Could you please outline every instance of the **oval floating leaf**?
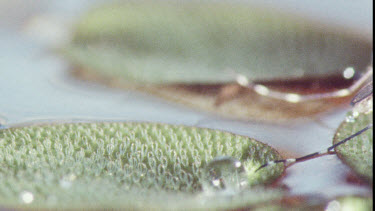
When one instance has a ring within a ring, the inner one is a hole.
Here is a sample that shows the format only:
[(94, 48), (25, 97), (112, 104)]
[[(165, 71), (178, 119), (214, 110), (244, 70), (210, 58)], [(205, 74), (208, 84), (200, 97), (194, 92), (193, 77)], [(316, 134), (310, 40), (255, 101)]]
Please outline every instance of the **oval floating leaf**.
[[(262, 172), (254, 172), (260, 165), (271, 160), (280, 159), (280, 155), (270, 147), (253, 139), (224, 132), (206, 129), (161, 124), (139, 123), (77, 123), (67, 124), (32, 126), (0, 130), (0, 204), (12, 206), (17, 206), (30, 203), (34, 206), (47, 207), (65, 207), (69, 208), (90, 207), (96, 208), (109, 207), (165, 207), (165, 200), (172, 206), (202, 207), (202, 198), (198, 199), (196, 195), (201, 192), (201, 182), (200, 177), (205, 166), (216, 156), (230, 156), (239, 160), (243, 163), (250, 186), (259, 185), (272, 182), (281, 175), (284, 169), (283, 165), (275, 165)], [(279, 191), (260, 191), (247, 190), (234, 200), (217, 203), (212, 199), (204, 203), (207, 207), (214, 206), (232, 207), (232, 205), (241, 206), (281, 196)], [(177, 194), (170, 199), (167, 192)], [(182, 194), (180, 199), (178, 194)]]
[(343, 211), (347, 210), (366, 211), (373, 210), (373, 201), (372, 197), (349, 196), (344, 196), (346, 197), (341, 197), (328, 203), (328, 204), (325, 210), (334, 210)]
[[(356, 172), (360, 176), (364, 178), (369, 182), (372, 183), (373, 179), (373, 129), (371, 128), (362, 134), (353, 138), (345, 143), (335, 148), (335, 150), (340, 158)], [(333, 142), (334, 144), (346, 138), (369, 125), (369, 124), (373, 122), (373, 117), (372, 112), (369, 114), (361, 114), (354, 119), (348, 116), (347, 120), (342, 123), (336, 132)]]
[[(63, 47), (63, 53), (76, 67), (73, 73), (80, 78), (98, 81), (114, 87), (135, 88), (176, 102), (217, 113), (223, 116), (234, 118), (279, 121), (300, 117), (311, 116), (336, 107), (339, 102), (312, 102), (295, 104), (260, 96), (250, 89), (228, 84), (234, 82), (237, 74), (246, 75), (249, 79), (268, 84), (270, 80), (277, 79), (284, 81), (278, 88), (282, 91), (300, 94), (329, 92), (340, 87), (327, 88), (319, 83), (329, 73), (341, 75), (341, 71), (350, 65), (356, 70), (362, 70), (368, 64), (372, 54), (372, 40), (361, 39), (347, 32), (331, 30), (335, 27), (325, 27), (297, 17), (252, 7), (247, 4), (182, 2), (172, 3), (145, 1), (147, 2), (130, 2), (118, 5), (111, 5), (98, 8), (83, 16), (76, 25), (71, 45)], [(290, 77), (298, 78), (304, 76), (313, 76), (319, 78), (297, 87), (285, 86), (295, 83), (301, 85), (301, 81), (289, 81)], [(339, 79), (334, 80), (324, 84), (335, 84)]]
[(199, 3), (187, 2), (169, 3), (146, 1), (107, 6), (93, 10), (82, 18), (77, 25), (72, 45), (64, 50), (74, 64), (81, 66), (92, 74), (114, 78), (120, 78), (125, 81), (145, 84), (212, 84), (233, 82), (235, 78), (235, 73), (242, 74), (253, 79), (264, 79), (287, 78), (294, 76), (325, 74), (329, 72), (341, 73), (346, 67), (351, 66), (358, 70), (363, 70), (370, 63), (372, 52), (372, 40), (365, 40), (352, 36), (348, 33), (341, 31), (333, 31), (331, 27), (325, 27), (300, 18), (252, 7), (246, 4), (214, 3)]

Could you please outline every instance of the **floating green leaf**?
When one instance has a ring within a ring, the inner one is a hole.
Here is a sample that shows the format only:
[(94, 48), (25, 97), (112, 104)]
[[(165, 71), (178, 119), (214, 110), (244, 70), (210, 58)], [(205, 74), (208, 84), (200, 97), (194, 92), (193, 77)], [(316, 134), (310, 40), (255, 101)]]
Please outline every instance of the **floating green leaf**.
[[(369, 64), (372, 53), (372, 40), (363, 39), (346, 31), (338, 30), (334, 27), (326, 27), (299, 17), (295, 17), (277, 12), (258, 8), (245, 3), (203, 2), (169, 2), (137, 1), (99, 7), (89, 12), (80, 19), (75, 26), (71, 45), (63, 46), (61, 52), (74, 66), (73, 74), (81, 78), (101, 82), (110, 86), (145, 91), (175, 102), (212, 112), (231, 118), (266, 120), (274, 122), (289, 119), (314, 115), (336, 107), (339, 102), (313, 102), (293, 104), (260, 96), (249, 89), (237, 86), (227, 88), (229, 84), (234, 83), (237, 74), (245, 75), (251, 80), (260, 80), (266, 83), (273, 79), (288, 79), (308, 76), (325, 77), (327, 73), (340, 74), (344, 68), (351, 66), (356, 70), (362, 70)], [(311, 89), (323, 87), (321, 90), (306, 90), (306, 86), (302, 87), (307, 93), (331, 91), (318, 84), (312, 82)], [(280, 85), (281, 90), (294, 93), (300, 93), (298, 87), (290, 88)], [(221, 95), (229, 90), (229, 94)]]
[(349, 196), (348, 196), (344, 196), (346, 197), (341, 197), (328, 203), (326, 210), (332, 210), (343, 211), (347, 210), (366, 211), (373, 210), (373, 201), (372, 197)]
[(243, 163), (248, 179), (249, 187), (272, 182), (281, 175), (284, 169), (283, 165), (276, 165), (258, 173), (254, 171), (263, 163), (280, 158), (277, 152), (268, 146), (253, 139), (224, 132), (206, 129), (161, 124), (141, 123), (76, 123), (72, 124), (44, 125), (0, 130), (0, 204), (12, 206), (21, 206), (23, 202), (38, 207), (60, 207), (73, 208), (86, 207), (99, 208), (112, 207), (159, 208), (184, 206), (189, 207), (204, 207), (223, 208), (247, 205), (280, 197), (280, 191), (256, 190), (249, 189), (239, 194), (234, 201), (224, 196), (216, 196), (206, 200), (201, 191), (201, 178), (202, 170), (215, 156), (230, 156), (239, 160)]
[(83, 16), (76, 26), (72, 45), (64, 49), (66, 54), (73, 63), (82, 67), (91, 74), (113, 78), (121, 79), (128, 82), (145, 84), (176, 84), (180, 83), (195, 84), (212, 84), (233, 82), (235, 78), (235, 73), (243, 74), (253, 79), (264, 79), (287, 78), (294, 76), (325, 74), (329, 71), (338, 73), (348, 66), (352, 66), (357, 70), (363, 70), (368, 64), (372, 54), (372, 45), (370, 40), (364, 40), (339, 30), (334, 32), (331, 27), (314, 24), (301, 18), (288, 16), (274, 11), (255, 8), (247, 4), (180, 2), (170, 3), (146, 1), (147, 2), (134, 2), (107, 6), (96, 9)]
[[(373, 178), (373, 129), (371, 128), (362, 134), (339, 146), (335, 149), (339, 157), (348, 165), (360, 176), (364, 178), (372, 184)], [(361, 114), (353, 120), (351, 116), (349, 116), (348, 120), (343, 122), (338, 129), (334, 137), (333, 143), (336, 143), (346, 138), (369, 125), (373, 120), (372, 111), (370, 114)]]

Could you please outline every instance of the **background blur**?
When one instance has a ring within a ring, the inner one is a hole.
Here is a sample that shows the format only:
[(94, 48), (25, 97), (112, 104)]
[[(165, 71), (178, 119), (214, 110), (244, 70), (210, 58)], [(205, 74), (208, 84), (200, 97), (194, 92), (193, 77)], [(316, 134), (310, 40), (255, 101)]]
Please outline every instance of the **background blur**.
[[(150, 121), (199, 126), (220, 129), (256, 138), (272, 146), (281, 151), (288, 151), (291, 155), (296, 156), (318, 151), (329, 146), (335, 130), (343, 119), (347, 110), (339, 110), (316, 121), (312, 121), (301, 124), (277, 125), (253, 122), (243, 122), (224, 119), (205, 113), (189, 109), (180, 105), (170, 104), (158, 98), (141, 93), (136, 92), (112, 89), (93, 83), (80, 81), (71, 77), (68, 71), (70, 66), (57, 55), (52, 53), (51, 48), (62, 45), (69, 41), (69, 30), (72, 22), (91, 7), (105, 1), (81, 0), (0, 0), (0, 122), (7, 127), (32, 121), (45, 121), (56, 120), (63, 121), (108, 120), (131, 121)], [(369, 0), (346, 1), (338, 0), (318, 0), (312, 1), (290, 0), (251, 0), (251, 4), (283, 10), (302, 15), (333, 27), (344, 27), (356, 33), (360, 36), (372, 37), (372, 28), (373, 2)], [(301, 194), (321, 194), (328, 197), (334, 197), (344, 193), (356, 194), (367, 193), (371, 191), (366, 187), (349, 184), (345, 182), (346, 176), (351, 171), (335, 156), (327, 156), (296, 165), (288, 169), (287, 175), (282, 182), (291, 188), (292, 193)]]

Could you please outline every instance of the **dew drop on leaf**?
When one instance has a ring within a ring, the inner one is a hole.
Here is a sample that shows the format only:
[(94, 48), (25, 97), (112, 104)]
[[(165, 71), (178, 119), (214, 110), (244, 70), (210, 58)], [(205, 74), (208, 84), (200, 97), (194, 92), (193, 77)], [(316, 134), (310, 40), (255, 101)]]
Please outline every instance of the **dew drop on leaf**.
[(351, 115), (350, 115), (346, 116), (345, 122), (346, 121), (348, 123), (354, 123), (355, 122), (355, 118)]
[(229, 156), (221, 156), (215, 158), (208, 164), (204, 170), (203, 176), (202, 180), (203, 190), (208, 193), (219, 191), (237, 192), (243, 188), (247, 185), (247, 181), (246, 172), (241, 162), (238, 160)]

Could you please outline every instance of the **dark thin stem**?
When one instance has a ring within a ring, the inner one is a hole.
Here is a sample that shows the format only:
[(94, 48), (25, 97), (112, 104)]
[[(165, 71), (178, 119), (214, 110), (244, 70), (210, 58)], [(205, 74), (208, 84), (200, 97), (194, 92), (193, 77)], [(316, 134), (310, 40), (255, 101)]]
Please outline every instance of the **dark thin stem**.
[(322, 153), (316, 152), (314, 153), (313, 153), (300, 157), (295, 159), (295, 162), (301, 162), (301, 161), (309, 159), (321, 154)]
[(348, 137), (337, 143), (331, 146), (325, 151), (312, 153), (304, 156), (293, 159), (286, 159), (271, 161), (267, 163), (260, 166), (255, 172), (256, 172), (265, 167), (272, 164), (281, 163), (285, 163), (289, 162), (293, 163), (305, 161), (324, 154), (329, 154), (331, 150), (332, 150), (338, 146), (350, 140), (355, 137), (360, 135), (369, 129), (373, 127), (373, 124), (369, 124), (364, 128)]

